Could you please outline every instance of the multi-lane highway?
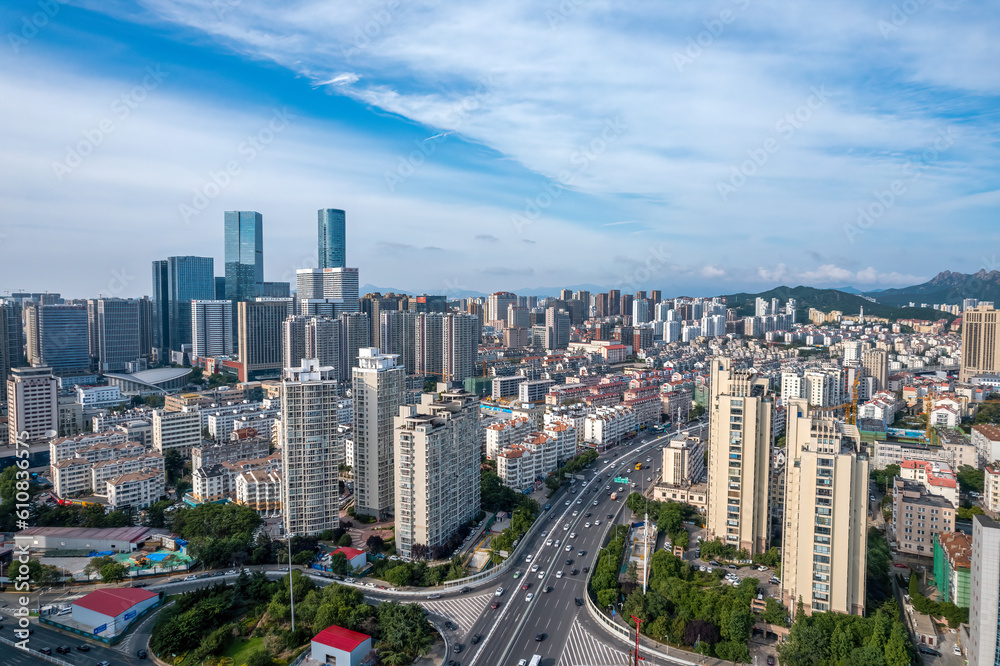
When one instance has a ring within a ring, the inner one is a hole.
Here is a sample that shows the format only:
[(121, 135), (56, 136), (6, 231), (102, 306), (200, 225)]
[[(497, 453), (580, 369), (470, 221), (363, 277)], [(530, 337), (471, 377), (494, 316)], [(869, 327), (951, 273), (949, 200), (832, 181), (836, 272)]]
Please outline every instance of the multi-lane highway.
[[(513, 570), (491, 582), (490, 589), (503, 588), (502, 596), (487, 599), (500, 602), (499, 608), (493, 609), (488, 602), (479, 616), (468, 626), (459, 625), (449, 638), (451, 643), (450, 658), (470, 666), (516, 666), (521, 659), (529, 660), (533, 654), (540, 654), (546, 666), (580, 663), (618, 663), (626, 650), (590, 619), (585, 607), (577, 605), (576, 599), (584, 600), (587, 594), (585, 569), (594, 566), (609, 519), (617, 521), (629, 488), (613, 502), (607, 493), (620, 487), (610, 479), (653, 456), (652, 467), (660, 461), (650, 453), (660, 448), (675, 433), (667, 433), (654, 439), (649, 438), (602, 455), (587, 473), (588, 480), (577, 484), (578, 494), (562, 493), (549, 511), (540, 516), (542, 532), (534, 532), (518, 551), (519, 560)], [(481, 588), (464, 596), (483, 598)], [(454, 647), (462, 644), (461, 652), (455, 654)], [(480, 640), (473, 645), (472, 640), (478, 635)]]

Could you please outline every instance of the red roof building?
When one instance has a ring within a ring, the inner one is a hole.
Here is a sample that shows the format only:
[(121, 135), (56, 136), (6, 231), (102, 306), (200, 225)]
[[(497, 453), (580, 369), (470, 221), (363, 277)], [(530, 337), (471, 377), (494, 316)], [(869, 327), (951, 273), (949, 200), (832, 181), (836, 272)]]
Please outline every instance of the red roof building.
[(159, 603), (159, 594), (140, 588), (107, 588), (97, 590), (74, 601), (72, 605), (72, 620), (85, 626), (92, 628), (95, 635), (113, 636), (123, 632), (146, 611)]
[(361, 550), (349, 547), (340, 547), (330, 554), (342, 553), (346, 558), (349, 564), (353, 567), (357, 569), (364, 567), (367, 561), (366, 551)]
[(333, 664), (337, 666), (358, 666), (370, 652), (372, 648), (372, 642), (370, 636), (338, 626), (330, 626), (322, 631), (313, 638), (311, 645), (311, 659), (324, 664)]

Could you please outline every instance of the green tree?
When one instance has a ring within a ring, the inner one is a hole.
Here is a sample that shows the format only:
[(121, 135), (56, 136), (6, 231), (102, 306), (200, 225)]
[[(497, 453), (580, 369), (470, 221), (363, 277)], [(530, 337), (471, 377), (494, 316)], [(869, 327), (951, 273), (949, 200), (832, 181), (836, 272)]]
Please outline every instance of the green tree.
[(119, 582), (126, 577), (128, 570), (126, 566), (120, 563), (109, 563), (101, 567), (100, 572), (101, 578), (103, 583), (114, 583)]
[(979, 493), (983, 493), (985, 485), (985, 471), (967, 465), (958, 468), (957, 478), (962, 492), (974, 491)]

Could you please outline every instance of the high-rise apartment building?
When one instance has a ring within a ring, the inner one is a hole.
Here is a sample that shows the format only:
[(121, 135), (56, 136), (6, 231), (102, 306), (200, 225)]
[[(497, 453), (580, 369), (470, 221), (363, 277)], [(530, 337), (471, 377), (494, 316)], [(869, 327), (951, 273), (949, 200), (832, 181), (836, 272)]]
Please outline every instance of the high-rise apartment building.
[(243, 301), (238, 303), (238, 343), (240, 368), (240, 381), (250, 381), (255, 378), (274, 377), (279, 376), (284, 358), (283, 348), (282, 323), (289, 313), (290, 299), (274, 299), (270, 300)]
[(993, 666), (1000, 661), (1000, 523), (984, 515), (977, 515), (973, 517), (972, 550), (970, 561), (970, 575), (969, 642), (966, 646), (968, 666)]
[(379, 334), (380, 348), (384, 353), (399, 356), (399, 363), (404, 367), (407, 374), (414, 374), (416, 370), (416, 329), (418, 319), (421, 315), (407, 311), (396, 310), (380, 311), (379, 320)]
[(318, 246), (319, 268), (344, 268), (346, 264), (346, 214), (344, 210), (338, 209), (319, 209), (318, 214)]
[(625, 314), (620, 311), (621, 299), (621, 291), (617, 289), (611, 289), (607, 294), (608, 299), (607, 304), (608, 311), (607, 311), (605, 316), (612, 316), (621, 314)]
[(253, 211), (225, 211), (224, 215), (226, 299), (235, 302), (252, 300), (258, 295), (258, 285), (262, 283), (264, 275), (263, 260), (262, 215)]
[(443, 350), (442, 345), (443, 339), (444, 315), (439, 313), (418, 314), (415, 332), (415, 374), (422, 374), (442, 376), (443, 370)]
[(991, 305), (980, 304), (964, 312), (962, 323), (962, 349), (959, 382), (967, 382), (972, 377), (978, 374), (1000, 372), (1000, 332), (997, 312)]
[(486, 310), (486, 320), (489, 325), (498, 320), (505, 320), (507, 316), (508, 306), (513, 305), (517, 305), (517, 296), (510, 292), (496, 292), (489, 295), (487, 299)]
[(89, 323), (87, 306), (70, 304), (46, 305), (32, 303), (25, 310), (25, 319), (27, 336), (27, 354), (29, 363), (34, 367), (46, 366), (59, 376), (88, 372), (90, 368)]
[(443, 378), (445, 382), (463, 382), (466, 378), (478, 376), (477, 365), (478, 351), (481, 329), (478, 318), (473, 315), (461, 313), (452, 313), (444, 316), (442, 328), (442, 358)]
[(865, 371), (865, 375), (874, 379), (874, 392), (882, 391), (888, 389), (888, 351), (884, 349), (871, 349), (865, 350), (862, 354), (862, 364)]
[(376, 348), (360, 349), (357, 364), (353, 369), (354, 443), (355, 513), (383, 518), (394, 510), (394, 471), (393, 420), (404, 402), (405, 382), (404, 369), (396, 364), (396, 356), (383, 354)]
[(711, 537), (755, 554), (766, 550), (769, 534), (768, 490), (774, 413), (774, 401), (769, 389), (769, 379), (757, 376), (753, 369), (734, 369), (730, 358), (718, 357), (711, 360), (709, 465), (708, 530)]
[[(23, 361), (20, 360), (21, 351), (16, 348), (17, 342), (12, 335), (12, 311), (16, 307), (20, 313), (20, 307), (13, 303), (0, 300), (0, 402), (6, 405), (7, 397), (7, 379), (10, 374), (11, 368), (23, 365)], [(20, 331), (20, 324), (18, 320), (17, 324)]]
[(796, 608), (800, 598), (807, 615), (816, 612), (834, 612), (862, 615), (865, 607), (866, 581), (868, 458), (857, 428), (831, 417), (809, 414), (809, 404), (802, 398), (790, 400), (787, 409), (787, 450), (789, 457), (785, 466), (785, 488), (782, 549), (782, 596), (789, 608)]
[(282, 500), (285, 534), (290, 535), (310, 535), (339, 527), (339, 467), (344, 461), (345, 438), (338, 419), (339, 394), (336, 370), (328, 366), (321, 366), (316, 359), (302, 359), (299, 366), (285, 369), (282, 383), (280, 433), (282, 452)]
[(370, 346), (371, 334), (371, 322), (366, 314), (358, 312), (342, 314), (339, 318), (340, 326), (340, 354), (339, 371), (341, 379), (346, 383), (352, 379), (352, 369), (358, 365), (357, 360), (360, 354), (360, 350)]
[(395, 453), (395, 518), (397, 551), (405, 557), (413, 557), (415, 545), (425, 546), (430, 557), (437, 557), (462, 525), (475, 518), (480, 510), (480, 441), (482, 437), (478, 411), (479, 402), (475, 395), (459, 390), (449, 391), (442, 382), (439, 386), (440, 394), (423, 394), (421, 405), (402, 405), (394, 421)]
[(545, 309), (545, 347), (548, 349), (564, 349), (569, 345), (570, 331), (570, 318), (569, 313), (564, 310), (550, 307)]
[(191, 302), (192, 328), (192, 356), (200, 358), (204, 358), (220, 356), (229, 356), (233, 354), (233, 313), (232, 302), (225, 300), (195, 300)]
[(46, 367), (11, 368), (10, 375), (5, 380), (7, 394), (8, 434), (8, 442), (12, 445), (18, 441), (38, 441), (49, 437), (58, 432), (58, 381), (50, 368)]

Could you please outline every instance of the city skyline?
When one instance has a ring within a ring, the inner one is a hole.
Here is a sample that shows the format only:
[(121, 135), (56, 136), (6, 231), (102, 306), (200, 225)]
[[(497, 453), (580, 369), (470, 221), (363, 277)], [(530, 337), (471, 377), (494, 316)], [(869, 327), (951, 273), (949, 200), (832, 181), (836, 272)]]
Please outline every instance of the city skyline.
[[(650, 284), (698, 295), (762, 290), (781, 283), (868, 289), (918, 283), (946, 268), (970, 273), (993, 264), (992, 256), (966, 252), (965, 239), (983, 233), (996, 212), (996, 153), (993, 146), (996, 45), (979, 38), (997, 25), (995, 11), (922, 5), (911, 15), (862, 1), (808, 18), (788, 15), (775, 23), (767, 6), (734, 1), (696, 8), (643, 8), (610, 26), (599, 7), (507, 7), (502, 17), (510, 36), (533, 45), (523, 53), (493, 41), (491, 12), (469, 7), (430, 9), (346, 7), (335, 14), (306, 3), (295, 15), (275, 16), (257, 2), (201, 8), (161, 0), (138, 10), (116, 3), (85, 8), (59, 5), (58, 14), (24, 38), (20, 14), (10, 17), (11, 47), (0, 85), (21, 101), (2, 131), (13, 158), (1, 193), (9, 219), (1, 226), (4, 278), (19, 288), (67, 292), (68, 273), (43, 268), (12, 249), (27, 245), (39, 231), (55, 233), (47, 247), (55, 266), (68, 265), (82, 247), (98, 269), (75, 281), (82, 294), (141, 295), (148, 262), (161, 256), (210, 254), (223, 265), (222, 211), (255, 210), (267, 217), (268, 280), (288, 280), (296, 268), (316, 265), (313, 216), (320, 206), (334, 206), (350, 214), (351, 263), (365, 271), (370, 285), (412, 284), (415, 291), (523, 289), (562, 284), (616, 285), (652, 262)], [(636, 45), (652, 55), (639, 63), (631, 55)], [(155, 247), (133, 248), (137, 234)], [(971, 37), (956, 44), (949, 36), (956, 31)]]

